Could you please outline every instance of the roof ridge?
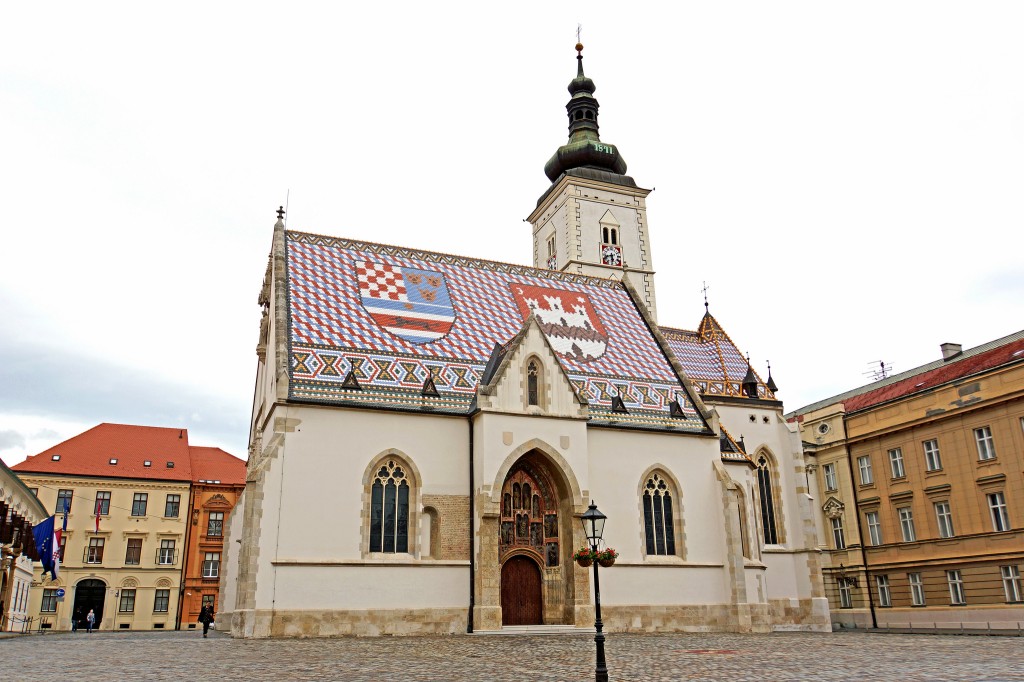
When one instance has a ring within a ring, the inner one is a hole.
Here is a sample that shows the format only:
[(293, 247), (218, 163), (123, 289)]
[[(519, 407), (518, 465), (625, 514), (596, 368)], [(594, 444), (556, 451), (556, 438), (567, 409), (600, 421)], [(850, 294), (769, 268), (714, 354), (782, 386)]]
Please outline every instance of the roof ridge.
[(889, 386), (940, 367), (951, 366), (982, 353), (999, 348), (1024, 338), (1024, 329), (1004, 336), (963, 351), (953, 359), (948, 359), (939, 358), (923, 365), (891, 376), (884, 379), (861, 386), (809, 404), (795, 410), (785, 415), (786, 418), (798, 416), (847, 399)]
[(375, 247), (397, 251), (432, 262), (431, 256), (459, 259), (469, 266), (496, 266), (500, 269), (524, 270), (524, 273), (546, 278), (592, 284), (603, 286), (615, 285), (614, 289), (622, 287), (622, 280), (611, 277), (603, 277), (578, 273), (573, 273), (496, 260), (485, 259), (438, 251), (434, 251), (390, 244), (293, 230), (288, 230), (285, 235), (298, 235), (326, 240), (336, 243), (344, 248)]

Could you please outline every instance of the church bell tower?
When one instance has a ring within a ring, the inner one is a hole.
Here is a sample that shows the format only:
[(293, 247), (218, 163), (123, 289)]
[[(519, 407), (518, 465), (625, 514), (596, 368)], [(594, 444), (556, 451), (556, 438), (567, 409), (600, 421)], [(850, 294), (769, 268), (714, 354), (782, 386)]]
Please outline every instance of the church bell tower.
[(534, 267), (619, 279), (627, 279), (640, 294), (653, 320), (657, 320), (651, 251), (645, 199), (651, 190), (639, 188), (633, 179), (626, 174), (627, 165), (616, 147), (600, 140), (598, 122), (599, 104), (593, 94), (596, 89), (594, 82), (583, 73), (582, 44), (577, 44), (577, 74), (567, 87), (571, 96), (566, 106), (569, 120), (569, 141), (555, 152), (545, 165), (545, 172), (552, 184), (540, 198), (528, 219), (532, 226)]

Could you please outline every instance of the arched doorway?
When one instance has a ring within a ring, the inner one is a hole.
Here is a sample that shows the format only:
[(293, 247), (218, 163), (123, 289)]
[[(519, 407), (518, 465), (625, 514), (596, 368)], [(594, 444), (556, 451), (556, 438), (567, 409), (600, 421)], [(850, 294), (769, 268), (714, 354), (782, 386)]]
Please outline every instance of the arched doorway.
[(561, 498), (546, 464), (541, 458), (528, 455), (520, 460), (509, 472), (502, 487), (499, 530), (499, 560), (501, 567), (501, 587), (502, 625), (540, 624), (564, 621), (566, 616), (562, 608), (564, 602), (562, 545), (560, 536)]
[(79, 627), (83, 629), (86, 627), (86, 617), (90, 610), (94, 611), (95, 617), (94, 629), (99, 629), (102, 618), (106, 593), (106, 585), (103, 581), (95, 579), (87, 579), (79, 582), (76, 586), (72, 617), (78, 620)]
[(538, 625), (543, 623), (542, 596), (542, 583), (540, 569), (534, 560), (524, 555), (517, 555), (506, 560), (502, 566), (501, 577), (502, 625)]

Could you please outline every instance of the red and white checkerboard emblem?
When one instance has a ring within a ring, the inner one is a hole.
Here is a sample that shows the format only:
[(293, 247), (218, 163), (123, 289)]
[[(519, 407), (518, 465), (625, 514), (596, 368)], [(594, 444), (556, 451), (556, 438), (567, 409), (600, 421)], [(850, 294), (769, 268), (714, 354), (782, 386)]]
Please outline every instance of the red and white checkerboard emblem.
[(385, 264), (381, 264), (365, 261), (358, 264), (356, 270), (359, 283), (361, 296), (384, 300), (407, 301), (407, 294), (404, 282), (399, 268)]

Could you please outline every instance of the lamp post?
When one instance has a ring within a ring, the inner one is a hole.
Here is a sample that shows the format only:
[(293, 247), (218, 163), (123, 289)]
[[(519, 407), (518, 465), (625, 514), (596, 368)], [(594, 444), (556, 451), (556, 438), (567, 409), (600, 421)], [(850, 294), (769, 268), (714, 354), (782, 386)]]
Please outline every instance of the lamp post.
[[(593, 563), (594, 577), (595, 609), (595, 627), (596, 659), (595, 678), (596, 682), (608, 682), (609, 678), (605, 659), (603, 626), (601, 618), (599, 574), (599, 563), (596, 559)], [(606, 516), (600, 512), (592, 501), (587, 510), (581, 517), (585, 535), (595, 555), (602, 540)]]

